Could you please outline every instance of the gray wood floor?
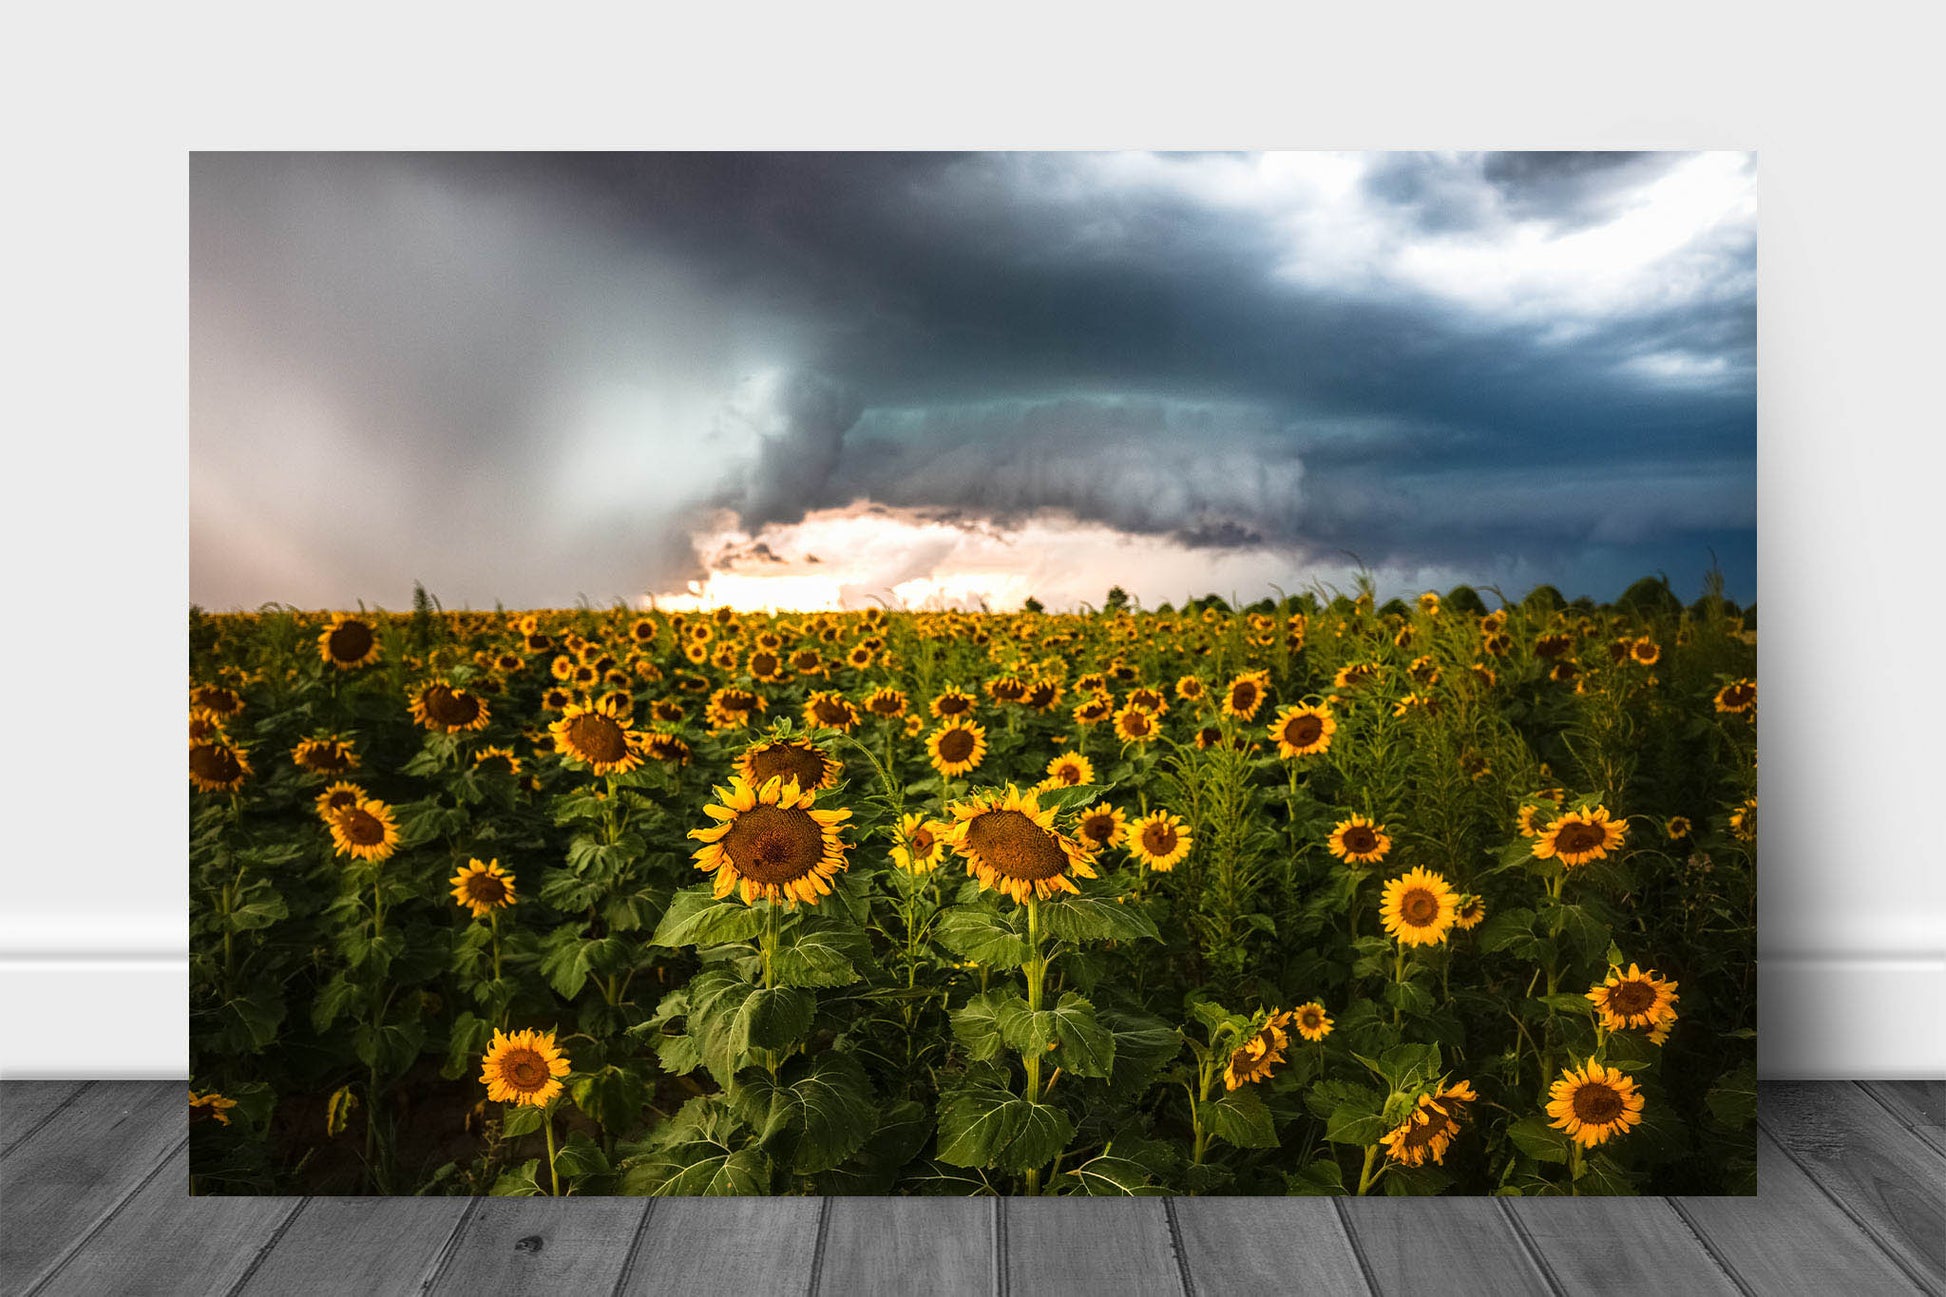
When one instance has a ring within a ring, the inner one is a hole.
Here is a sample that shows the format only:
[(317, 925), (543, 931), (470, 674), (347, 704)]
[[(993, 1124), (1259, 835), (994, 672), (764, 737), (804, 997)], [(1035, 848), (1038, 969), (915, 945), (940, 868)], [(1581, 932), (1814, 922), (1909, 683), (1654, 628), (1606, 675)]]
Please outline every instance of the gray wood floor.
[(1761, 1094), (1758, 1198), (1515, 1200), (1178, 1199), (1021, 1201), (922, 1199), (658, 1200), (188, 1198), (182, 1082), (8, 1082), (0, 1086), (0, 1286), (19, 1294), (476, 1294), (986, 1294), (1109, 1293), (1121, 1297), (1286, 1293), (1946, 1294), (1946, 1082), (1765, 1084)]

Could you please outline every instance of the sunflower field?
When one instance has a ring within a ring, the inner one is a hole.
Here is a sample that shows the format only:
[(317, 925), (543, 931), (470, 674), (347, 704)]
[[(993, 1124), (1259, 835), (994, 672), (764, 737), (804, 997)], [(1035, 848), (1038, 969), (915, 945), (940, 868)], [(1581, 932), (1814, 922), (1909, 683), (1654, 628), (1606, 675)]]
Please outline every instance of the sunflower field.
[(446, 611), (422, 594), (412, 611), (190, 613), (191, 1154), (196, 1193), (569, 1194), (1744, 1194), (1755, 1190), (1755, 618), (1711, 590), (1688, 606), (1653, 579), (1602, 607), (1543, 588), (1494, 608), (1472, 588), (1379, 604), (1367, 586), (1232, 607), (1213, 597), (1143, 612), (1119, 596), (1087, 613), (856, 612)]

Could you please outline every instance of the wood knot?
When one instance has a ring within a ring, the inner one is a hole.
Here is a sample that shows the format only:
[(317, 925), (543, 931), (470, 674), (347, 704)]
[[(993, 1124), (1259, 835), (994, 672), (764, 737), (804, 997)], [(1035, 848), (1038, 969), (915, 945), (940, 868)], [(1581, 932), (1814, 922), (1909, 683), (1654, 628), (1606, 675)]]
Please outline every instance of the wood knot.
[(539, 1253), (544, 1245), (544, 1239), (538, 1235), (530, 1235), (517, 1240), (514, 1246), (514, 1251), (526, 1253)]

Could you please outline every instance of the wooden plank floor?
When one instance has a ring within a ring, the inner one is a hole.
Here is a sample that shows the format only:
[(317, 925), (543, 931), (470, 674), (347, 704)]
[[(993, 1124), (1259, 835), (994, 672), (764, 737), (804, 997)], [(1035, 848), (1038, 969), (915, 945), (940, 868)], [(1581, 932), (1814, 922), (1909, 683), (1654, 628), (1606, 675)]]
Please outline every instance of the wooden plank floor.
[(97, 1295), (586, 1293), (609, 1294), (1010, 1294), (1113, 1292), (1118, 1297), (1218, 1297), (1229, 1293), (1440, 1294), (1946, 1294), (1946, 1082), (1766, 1083), (1761, 1091), (1758, 1198), (1510, 1200), (1185, 1199), (998, 1201), (933, 1199), (599, 1200), (188, 1198), (183, 1091), (180, 1082), (0, 1082), (0, 1293)]

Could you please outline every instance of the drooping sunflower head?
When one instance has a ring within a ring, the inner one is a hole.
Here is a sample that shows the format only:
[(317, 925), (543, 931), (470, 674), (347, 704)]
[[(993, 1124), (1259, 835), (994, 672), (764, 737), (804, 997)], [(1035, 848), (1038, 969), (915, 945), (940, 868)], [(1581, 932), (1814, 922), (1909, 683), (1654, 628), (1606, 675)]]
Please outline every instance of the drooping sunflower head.
[(305, 738), (298, 743), (292, 753), (293, 763), (301, 769), (318, 774), (338, 774), (357, 768), (360, 759), (351, 744), (336, 736)]
[(1225, 714), (1235, 719), (1247, 722), (1253, 719), (1267, 697), (1268, 672), (1254, 671), (1238, 676), (1227, 685), (1223, 693), (1222, 709)]
[(1135, 821), (1127, 830), (1127, 846), (1131, 855), (1155, 872), (1168, 872), (1187, 856), (1193, 844), (1191, 832), (1179, 817), (1159, 809)]
[(1563, 1130), (1581, 1146), (1594, 1147), (1641, 1124), (1644, 1099), (1632, 1078), (1591, 1058), (1584, 1067), (1567, 1069), (1551, 1087), (1546, 1111), (1553, 1119), (1549, 1124)]
[(1586, 996), (1594, 1006), (1605, 1030), (1612, 1031), (1641, 1028), (1665, 1028), (1677, 1020), (1678, 982), (1663, 979), (1652, 970), (1645, 972), (1632, 963), (1626, 972), (1612, 966), (1605, 981), (1592, 987)]
[(1153, 712), (1129, 702), (1114, 713), (1114, 730), (1124, 744), (1145, 744), (1153, 742), (1160, 736), (1160, 726)]
[(1329, 748), (1337, 727), (1336, 719), (1328, 707), (1306, 704), (1298, 704), (1281, 708), (1270, 726), (1269, 735), (1276, 742), (1280, 759), (1291, 760), (1324, 752)]
[(704, 813), (717, 822), (709, 828), (692, 830), (688, 836), (704, 844), (693, 853), (697, 869), (714, 874), (714, 894), (721, 898), (736, 889), (747, 905), (760, 897), (777, 904), (814, 903), (831, 892), (831, 879), (848, 865), (840, 826), (851, 816), (848, 810), (816, 810), (816, 792), (802, 790), (794, 780), (774, 778), (754, 786), (740, 776), (733, 776), (730, 787), (717, 789), (718, 802), (705, 806)]
[(806, 700), (803, 710), (803, 717), (806, 725), (813, 728), (827, 728), (847, 733), (857, 726), (860, 718), (856, 707), (838, 693), (829, 691), (813, 691)]
[(1327, 842), (1330, 853), (1349, 863), (1374, 863), (1382, 860), (1389, 851), (1393, 842), (1383, 826), (1357, 812), (1335, 826)]
[(1274, 1013), (1247, 1039), (1232, 1051), (1224, 1072), (1225, 1089), (1230, 1091), (1269, 1079), (1274, 1073), (1277, 1065), (1285, 1061), (1284, 1050), (1288, 1047), (1289, 1039), (1285, 1027), (1285, 1015)]
[(921, 875), (930, 873), (936, 869), (943, 854), (943, 845), (938, 836), (939, 825), (922, 813), (912, 812), (900, 817), (891, 854), (896, 867), (910, 874)]
[(475, 769), (515, 775), (521, 773), (522, 761), (512, 748), (503, 746), (487, 746), (476, 751), (471, 758)]
[(785, 738), (762, 741), (747, 748), (738, 758), (737, 773), (752, 787), (760, 786), (772, 778), (794, 780), (802, 790), (820, 791), (835, 786), (842, 771), (841, 762), (820, 746), (804, 738)]
[(524, 1030), (509, 1034), (497, 1029), (482, 1060), (481, 1082), (487, 1086), (489, 1100), (543, 1108), (560, 1094), (564, 1088), (562, 1079), (570, 1073), (570, 1062), (557, 1047), (554, 1032)]
[(1312, 1001), (1295, 1007), (1289, 1014), (1292, 1027), (1307, 1041), (1320, 1042), (1333, 1031), (1334, 1021), (1328, 1015), (1320, 1002)]
[(1454, 926), (1461, 930), (1470, 930), (1478, 926), (1484, 920), (1487, 910), (1485, 899), (1482, 895), (1471, 893), (1460, 895), (1456, 903), (1454, 918)]
[(1749, 679), (1740, 679), (1725, 685), (1715, 693), (1714, 702), (1715, 711), (1722, 714), (1745, 714), (1755, 707), (1757, 699), (1757, 682)]
[(1051, 759), (1046, 768), (1046, 777), (1040, 787), (1045, 788), (1069, 787), (1094, 783), (1096, 775), (1092, 762), (1084, 755), (1077, 753), (1064, 753)]
[(586, 766), (597, 776), (632, 771), (641, 765), (640, 735), (627, 727), (627, 718), (611, 705), (570, 703), (549, 727), (557, 751), (567, 760)]
[(496, 858), (485, 862), (473, 858), (449, 880), (455, 902), (463, 908), (469, 908), (474, 918), (485, 918), (496, 909), (509, 907), (516, 902), (514, 875), (502, 869)]
[(1416, 867), (1407, 873), (1387, 883), (1384, 889), (1381, 913), (1384, 930), (1405, 945), (1428, 945), (1442, 943), (1455, 923), (1458, 897), (1443, 876), (1420, 867)]
[(991, 680), (987, 684), (987, 692), (995, 701), (1003, 703), (1022, 703), (1028, 692), (1028, 685), (1016, 675), (1003, 675)]
[(1478, 1097), (1466, 1081), (1442, 1086), (1432, 1093), (1421, 1095), (1403, 1123), (1379, 1138), (1390, 1160), (1408, 1166), (1420, 1166), (1429, 1158), (1436, 1164), (1443, 1163), (1443, 1155), (1460, 1132), (1467, 1105)]
[(374, 625), (363, 617), (341, 612), (335, 616), (319, 635), (317, 642), (322, 661), (335, 668), (348, 671), (370, 665), (378, 660), (380, 655), (380, 642)]
[(943, 777), (950, 778), (964, 774), (978, 767), (984, 759), (987, 751), (985, 728), (969, 720), (955, 718), (935, 729), (927, 738), (926, 745), (930, 762)]
[(1739, 839), (1748, 842), (1755, 842), (1757, 835), (1758, 798), (1753, 796), (1746, 799), (1732, 812), (1729, 822), (1732, 833)]
[(381, 862), (389, 858), (397, 848), (400, 838), (392, 810), (388, 804), (374, 799), (366, 799), (334, 812), (328, 822), (336, 854), (372, 863)]
[(314, 799), (314, 806), (317, 814), (328, 826), (336, 812), (355, 806), (366, 798), (364, 790), (357, 785), (347, 781), (339, 781), (331, 784)]
[(1115, 708), (1111, 698), (1105, 694), (1095, 694), (1075, 706), (1071, 714), (1077, 724), (1086, 727), (1092, 727), (1110, 719), (1114, 715)]
[(489, 707), (484, 699), (475, 692), (435, 679), (423, 685), (411, 698), (409, 706), (414, 722), (433, 732), (456, 733), (483, 729), (489, 721)]
[(948, 687), (930, 702), (930, 712), (935, 719), (944, 719), (967, 715), (973, 710), (976, 702), (974, 695), (956, 687)]
[(189, 747), (189, 780), (193, 788), (205, 792), (232, 792), (241, 787), (251, 774), (251, 768), (244, 749), (219, 736), (202, 740), (191, 740)]
[(643, 756), (649, 759), (678, 766), (687, 766), (693, 754), (690, 745), (677, 734), (652, 729), (641, 736), (640, 745)]
[(1595, 807), (1568, 812), (1552, 820), (1534, 840), (1533, 855), (1541, 859), (1554, 859), (1564, 866), (1573, 867), (1604, 858), (1622, 845), (1626, 835), (1626, 822), (1612, 820), (1606, 807)]
[(908, 696), (902, 691), (888, 686), (875, 689), (865, 700), (865, 709), (873, 715), (885, 718), (896, 718), (904, 715), (908, 706)]
[(1000, 891), (1019, 903), (1079, 890), (1072, 879), (1097, 877), (1087, 848), (1055, 828), (1055, 809), (1040, 807), (1036, 794), (1010, 785), (1004, 790), (987, 790), (948, 807), (950, 818), (936, 836), (963, 858), (983, 889)]
[(192, 1123), (211, 1120), (226, 1126), (230, 1124), (229, 1111), (237, 1106), (236, 1101), (214, 1091), (198, 1092), (192, 1089), (189, 1092), (189, 1119)]
[(192, 706), (189, 712), (189, 738), (192, 743), (224, 740), (226, 736), (222, 718), (215, 713), (206, 709)]
[(1123, 811), (1106, 803), (1096, 803), (1083, 809), (1076, 820), (1076, 838), (1089, 850), (1096, 853), (1108, 848), (1121, 845), (1126, 839), (1126, 819)]
[(705, 706), (705, 719), (713, 730), (720, 731), (743, 728), (749, 724), (757, 712), (767, 711), (767, 702), (753, 691), (736, 686), (727, 686), (714, 691)]

